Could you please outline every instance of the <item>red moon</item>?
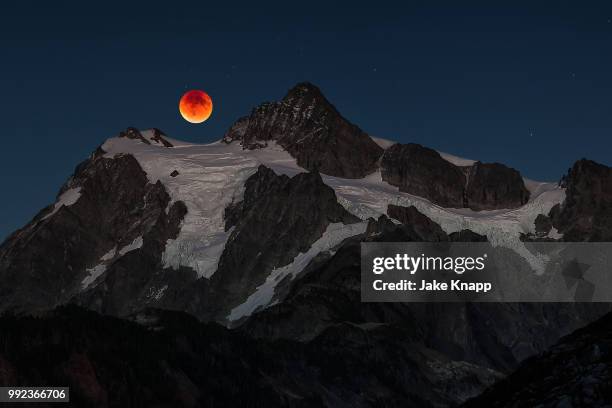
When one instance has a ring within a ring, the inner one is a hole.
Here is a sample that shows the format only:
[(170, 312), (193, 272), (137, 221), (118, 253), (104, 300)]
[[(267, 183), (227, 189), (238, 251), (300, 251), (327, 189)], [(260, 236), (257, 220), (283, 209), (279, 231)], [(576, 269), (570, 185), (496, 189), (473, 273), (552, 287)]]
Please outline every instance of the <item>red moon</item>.
[(201, 123), (207, 120), (211, 115), (213, 107), (212, 100), (208, 94), (200, 90), (189, 90), (181, 98), (179, 104), (179, 110), (183, 118), (190, 123)]

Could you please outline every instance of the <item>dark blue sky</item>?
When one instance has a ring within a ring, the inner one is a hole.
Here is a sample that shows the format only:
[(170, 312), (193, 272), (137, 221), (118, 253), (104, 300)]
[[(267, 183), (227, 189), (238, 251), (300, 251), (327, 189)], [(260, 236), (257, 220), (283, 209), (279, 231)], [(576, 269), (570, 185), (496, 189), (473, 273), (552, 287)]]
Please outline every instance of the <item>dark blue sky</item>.
[[(0, 91), (1, 161), (0, 239), (29, 220), (41, 207), (52, 202), (60, 185), (95, 147), (127, 126), (158, 127), (174, 138), (203, 142), (219, 138), (233, 121), (262, 101), (279, 99), (296, 82), (307, 80), (316, 83), (345, 116), (371, 134), (404, 142), (415, 142), (464, 157), (503, 162), (536, 179), (557, 180), (577, 158), (587, 157), (612, 166), (612, 5), (608, 2), (383, 2), (327, 2), (168, 2), (125, 2), (118, 8), (104, 3), (22, 2), (17, 6), (4, 5), (0, 19)], [(192, 126), (181, 119), (177, 109), (178, 99), (187, 88), (204, 88), (213, 98), (215, 109), (209, 122)]]

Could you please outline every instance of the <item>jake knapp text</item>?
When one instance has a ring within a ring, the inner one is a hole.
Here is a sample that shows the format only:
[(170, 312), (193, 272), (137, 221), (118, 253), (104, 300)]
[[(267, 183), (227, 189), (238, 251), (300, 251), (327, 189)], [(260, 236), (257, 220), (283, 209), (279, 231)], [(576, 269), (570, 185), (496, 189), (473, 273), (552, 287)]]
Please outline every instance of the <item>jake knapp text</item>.
[(385, 282), (382, 280), (375, 280), (373, 283), (374, 290), (379, 291), (421, 291), (425, 292), (446, 291), (469, 292), (486, 293), (492, 290), (492, 284), (488, 282), (464, 282), (458, 279), (451, 280), (450, 283), (442, 281), (432, 280), (422, 280), (419, 282), (404, 279), (397, 282)]

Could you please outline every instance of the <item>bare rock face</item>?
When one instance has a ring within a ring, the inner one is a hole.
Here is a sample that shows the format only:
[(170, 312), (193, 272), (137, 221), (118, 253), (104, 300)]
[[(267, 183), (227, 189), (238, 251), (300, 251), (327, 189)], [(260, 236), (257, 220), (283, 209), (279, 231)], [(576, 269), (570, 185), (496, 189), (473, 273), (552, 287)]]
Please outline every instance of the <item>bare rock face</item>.
[(160, 130), (156, 128), (153, 128), (152, 131), (153, 131), (153, 135), (151, 138), (151, 140), (157, 143), (161, 144), (165, 147), (174, 147), (173, 144), (166, 140), (166, 134)]
[(415, 144), (398, 144), (392, 146), (385, 151), (381, 163), (381, 169), (382, 179), (392, 185), (399, 187), (400, 191), (405, 192), (426, 198), (435, 203), (445, 207), (459, 208), (464, 207), (464, 199), (463, 195), (466, 182), (466, 178), (460, 168), (443, 159), (437, 151)]
[(301, 173), (291, 178), (285, 175), (277, 175), (270, 169), (261, 165), (257, 172), (246, 181), (244, 200), (228, 208), (225, 213), (227, 229), (234, 228), (219, 262), (218, 270), (211, 280), (211, 287), (223, 293), (224, 302), (232, 298), (244, 300), (255, 288), (261, 284), (273, 269), (289, 264), (300, 253), (307, 252), (311, 245), (320, 238), (331, 223), (342, 223), (347, 224), (359, 222), (358, 218), (349, 213), (338, 203), (334, 190), (324, 184), (318, 173)]
[(423, 241), (433, 242), (444, 241), (448, 241), (448, 236), (439, 225), (420, 212), (413, 206), (408, 207), (398, 206), (390, 204), (387, 211), (388, 216), (397, 220), (403, 224), (410, 225), (418, 235), (419, 234)]
[(478, 234), (470, 230), (465, 229), (456, 232), (450, 233), (449, 236), (450, 241), (455, 242), (487, 242), (487, 236)]
[(161, 145), (168, 148), (173, 147), (173, 144), (166, 140), (166, 136), (164, 132), (156, 128), (151, 129), (152, 134), (150, 138), (148, 139), (137, 129), (133, 127), (129, 127), (125, 130), (120, 132), (119, 137), (123, 137), (131, 139), (138, 140), (146, 144), (150, 145), (153, 143)]
[(275, 141), (294, 157), (300, 166), (311, 171), (318, 171), (324, 174), (347, 178), (361, 178), (375, 171), (377, 162), (383, 151), (364, 131), (341, 116), (334, 106), (330, 104), (317, 87), (309, 83), (301, 83), (292, 88), (282, 101), (263, 104), (254, 109), (249, 117), (239, 119), (228, 131), (223, 139), (227, 144), (238, 140), (244, 148), (251, 149), (265, 147), (268, 141)]
[(548, 235), (551, 230), (553, 226), (552, 221), (549, 217), (543, 214), (539, 214), (536, 218), (534, 222), (535, 226), (535, 232), (537, 237), (542, 237)]
[(524, 184), (522, 177), (518, 171), (498, 163), (485, 163), (477, 162), (471, 168), (469, 172), (469, 177), (466, 190), (466, 207), (476, 210), (490, 210), (504, 208), (514, 208), (519, 207), (527, 203), (530, 195)]
[(366, 229), (365, 236), (370, 238), (392, 230), (396, 228), (396, 224), (390, 219), (386, 215), (381, 214), (378, 219), (370, 218), (368, 220), (368, 224)]
[[(99, 148), (91, 158), (78, 166), (75, 173), (61, 189), (59, 203), (45, 208), (26, 226), (9, 237), (0, 247), (0, 310), (29, 311), (48, 308), (67, 302), (83, 290), (82, 283), (95, 267), (103, 263), (112, 263), (120, 248), (139, 247), (154, 265), (159, 259), (166, 240), (175, 237), (186, 209), (182, 202), (175, 203), (168, 208), (170, 198), (161, 183), (151, 184), (135, 158), (129, 154), (107, 159)], [(63, 205), (61, 198), (64, 194), (75, 197), (71, 205)]]
[(549, 214), (555, 227), (564, 235), (564, 240), (569, 242), (580, 241), (612, 241), (612, 168), (586, 159), (583, 159), (575, 163), (563, 180), (566, 186), (566, 199), (563, 204), (555, 206)]
[(449, 208), (470, 208), (474, 210), (486, 210), (512, 208), (516, 208), (526, 204), (529, 198), (529, 193), (519, 172), (513, 169), (498, 163), (483, 163), (477, 162), (471, 166), (459, 167), (443, 159), (437, 151), (415, 144), (395, 144), (384, 152), (381, 162), (381, 169), (382, 179), (390, 184), (398, 187), (401, 191), (423, 197), (438, 205)]

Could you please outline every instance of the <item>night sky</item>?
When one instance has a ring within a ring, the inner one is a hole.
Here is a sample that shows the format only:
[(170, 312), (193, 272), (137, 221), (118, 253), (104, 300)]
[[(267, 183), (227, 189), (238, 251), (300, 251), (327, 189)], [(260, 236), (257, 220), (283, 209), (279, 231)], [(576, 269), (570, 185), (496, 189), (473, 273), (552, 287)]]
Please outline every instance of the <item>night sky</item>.
[[(93, 7), (87, 3), (23, 2), (18, 6), (3, 4), (0, 19), (0, 104), (1, 148), (0, 239), (27, 222), (41, 208), (54, 201), (55, 195), (74, 167), (107, 138), (130, 125), (141, 128), (158, 127), (172, 137), (197, 142), (208, 142), (220, 138), (233, 121), (261, 102), (280, 99), (296, 82), (307, 81), (317, 84), (343, 115), (372, 135), (404, 142), (414, 142), (464, 157), (505, 163), (520, 170), (528, 178), (557, 181), (575, 160), (586, 157), (612, 166), (612, 2), (446, 2), (343, 2), (327, 2), (164, 2), (163, 6), (125, 1), (121, 8)], [(182, 119), (176, 106), (184, 90), (201, 87), (212, 96), (215, 110), (206, 123), (193, 126)]]

